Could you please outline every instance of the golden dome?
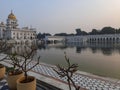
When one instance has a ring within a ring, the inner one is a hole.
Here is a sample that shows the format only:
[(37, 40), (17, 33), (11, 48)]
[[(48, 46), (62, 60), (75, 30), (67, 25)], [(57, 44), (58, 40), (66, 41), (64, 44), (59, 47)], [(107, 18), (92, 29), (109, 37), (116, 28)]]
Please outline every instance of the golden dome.
[(16, 20), (16, 17), (12, 12), (8, 15), (8, 19), (11, 19)]

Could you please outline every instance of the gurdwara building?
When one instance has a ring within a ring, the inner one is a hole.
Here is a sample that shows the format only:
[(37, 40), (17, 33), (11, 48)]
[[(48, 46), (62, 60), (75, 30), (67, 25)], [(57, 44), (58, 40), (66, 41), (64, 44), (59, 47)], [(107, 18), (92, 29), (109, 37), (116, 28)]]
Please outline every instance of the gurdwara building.
[(8, 16), (7, 21), (6, 19), (6, 23), (2, 22), (0, 24), (0, 39), (3, 40), (7, 40), (12, 42), (13, 43), (23, 44), (24, 43), (32, 43), (36, 41), (36, 29), (34, 28), (22, 27), (24, 28), (18, 28), (18, 21), (16, 17), (13, 13), (12, 10), (11, 12)]

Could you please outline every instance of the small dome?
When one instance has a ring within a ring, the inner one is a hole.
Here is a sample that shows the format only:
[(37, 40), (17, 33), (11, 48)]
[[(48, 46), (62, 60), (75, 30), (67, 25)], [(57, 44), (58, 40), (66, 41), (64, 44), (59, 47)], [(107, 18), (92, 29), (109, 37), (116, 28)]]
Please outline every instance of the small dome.
[(8, 19), (11, 19), (16, 20), (16, 17), (12, 12), (8, 15)]
[(4, 25), (4, 22), (1, 22), (1, 25)]
[(4, 22), (0, 22), (0, 26), (2, 27), (5, 26)]

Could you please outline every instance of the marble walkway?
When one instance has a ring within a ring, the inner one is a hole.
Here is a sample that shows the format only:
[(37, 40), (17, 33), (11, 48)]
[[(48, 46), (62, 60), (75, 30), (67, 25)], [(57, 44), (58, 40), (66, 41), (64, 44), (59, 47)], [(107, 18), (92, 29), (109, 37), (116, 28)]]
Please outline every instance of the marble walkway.
[[(5, 78), (0, 80), (0, 90), (9, 90), (9, 88), (7, 82)], [(36, 90), (47, 90), (47, 89), (45, 89), (37, 85)], [(49, 90), (49, 89), (48, 90)]]
[[(113, 82), (102, 78), (98, 78), (94, 77), (94, 74), (93, 76), (85, 75), (80, 73), (76, 73), (72, 76), (74, 77), (72, 78), (76, 84), (77, 85), (88, 90), (120, 90), (120, 83), (117, 82)], [(68, 82), (66, 80), (66, 78), (60, 78), (57, 73), (52, 69), (56, 67), (54, 66), (53, 66), (46, 64), (42, 63), (36, 66), (36, 67), (32, 69), (33, 72), (49, 77), (62, 82), (64, 83)], [(28, 68), (32, 67), (35, 63), (36, 62), (33, 62), (29, 64)], [(9, 61), (5, 61), (3, 62), (10, 63)]]

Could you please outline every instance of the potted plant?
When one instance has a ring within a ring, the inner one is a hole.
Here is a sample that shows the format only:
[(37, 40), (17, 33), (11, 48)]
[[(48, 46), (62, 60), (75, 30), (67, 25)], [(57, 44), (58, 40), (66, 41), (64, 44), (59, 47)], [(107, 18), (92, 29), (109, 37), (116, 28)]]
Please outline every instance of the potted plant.
[[(6, 55), (1, 59), (0, 60), (1, 61), (5, 61), (3, 60), (8, 59), (9, 56), (9, 58), (12, 62), (10, 63), (13, 65), (12, 70), (11, 68), (9, 72), (8, 67), (7, 68), (8, 72), (7, 75), (7, 79), (6, 77), (8, 84), (9, 88), (13, 90), (17, 89), (16, 88), (16, 80), (20, 77), (22, 77), (24, 75), (22, 71), (19, 70), (19, 68), (16, 68), (16, 63), (18, 65), (20, 61), (21, 60), (16, 59), (16, 53), (11, 54), (13, 53), (8, 54), (7, 51), (8, 51), (14, 46), (12, 44), (8, 44), (6, 41), (2, 41), (1, 43), (0, 41), (0, 53), (5, 53)], [(0, 79), (4, 77), (6, 71), (6, 67), (4, 65), (0, 64)]]
[[(15, 56), (17, 56), (16, 59), (20, 59), (21, 57), (22, 61), (20, 64), (15, 63), (17, 64), (16, 65), (24, 72), (24, 77), (19, 78), (17, 81), (17, 90), (36, 90), (36, 81), (35, 77), (31, 76), (28, 76), (28, 71), (29, 71), (35, 67), (35, 66), (39, 64), (40, 56), (37, 57), (34, 56), (37, 55), (36, 50), (37, 50), (35, 46), (31, 46), (29, 47), (30, 46), (26, 47), (23, 49), (25, 50), (20, 53)], [(35, 61), (35, 57), (37, 60), (37, 62), (36, 63), (32, 63), (33, 66), (29, 67), (28, 66), (34, 59)]]
[(23, 74), (22, 70), (19, 70), (21, 69), (16, 66), (19, 65), (21, 61), (21, 59), (17, 59), (16, 54), (17, 56), (16, 52), (14, 53), (12, 55), (12, 53), (8, 55), (8, 57), (11, 61), (11, 64), (14, 66), (10, 68), (12, 69), (9, 69), (7, 75), (6, 79), (8, 84), (8, 87), (12, 90), (16, 90), (17, 86), (17, 82), (16, 84), (17, 79), (19, 79), (19, 78), (24, 76), (24, 72)]
[[(0, 54), (10, 49), (12, 46), (6, 43), (8, 42), (4, 41), (1, 41), (0, 44)], [(6, 69), (4, 65), (0, 64), (0, 79), (4, 78), (4, 77), (6, 70)], [(0, 59), (0, 61), (4, 61), (2, 60), (6, 59), (7, 55), (4, 56), (4, 57)]]
[(4, 77), (5, 73), (6, 70), (4, 65), (0, 64), (0, 79), (2, 79)]

